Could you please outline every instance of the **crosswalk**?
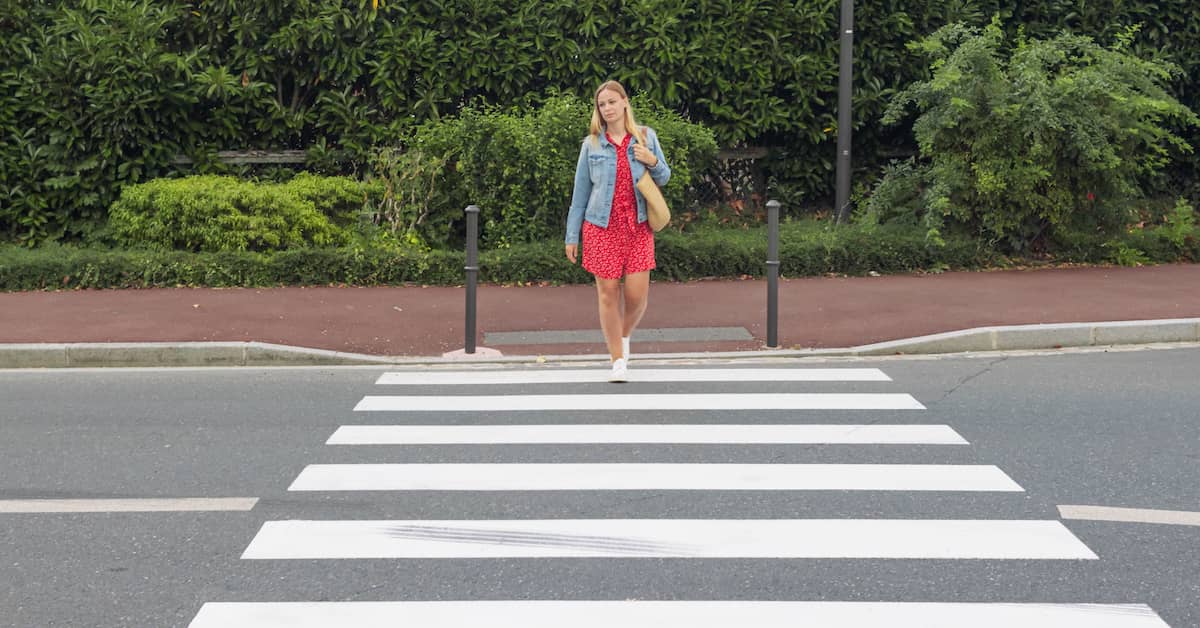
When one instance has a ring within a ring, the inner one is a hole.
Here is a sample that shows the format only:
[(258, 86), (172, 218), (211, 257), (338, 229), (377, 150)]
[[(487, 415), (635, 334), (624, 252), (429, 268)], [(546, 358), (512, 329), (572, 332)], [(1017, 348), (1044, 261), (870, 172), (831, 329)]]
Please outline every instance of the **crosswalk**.
[(902, 410), (919, 410), (925, 408), (909, 394), (869, 393), (776, 393), (772, 394), (692, 394), (684, 396), (665, 394), (595, 394), (442, 396), (416, 395), (366, 396), (355, 407), (356, 411), (416, 412), (482, 412), (602, 410)]
[(297, 628), (325, 628), (343, 626), (358, 628), (436, 627), (441, 628), (661, 628), (665, 627), (724, 628), (739, 626), (758, 628), (797, 628), (810, 626), (824, 628), (1007, 628), (1019, 627), (1160, 628), (1166, 625), (1148, 606), (1136, 605), (952, 603), (795, 602), (702, 602), (510, 601), (477, 601), (469, 602), (346, 602), (262, 604), (254, 603), (207, 603), (196, 621), (203, 619), (201, 626), (263, 626)]
[(558, 463), (550, 464), (465, 464), (439, 463), (435, 464), (325, 464), (307, 466), (289, 489), (295, 491), (377, 491), (381, 490), (510, 491), (583, 490), (802, 490), (1022, 491), (1021, 487), (994, 465), (817, 464), (765, 464), (693, 463), (671, 464), (617, 463), (585, 464)]
[(356, 425), (339, 427), (326, 443), (332, 445), (497, 444), (827, 444), (891, 444), (968, 445), (967, 441), (947, 425), (769, 425), (747, 424), (730, 425), (648, 424), (589, 424), (571, 425), (537, 424), (533, 425)]
[(870, 519), (784, 520), (702, 520), (608, 519), (554, 520), (378, 521), (268, 521), (242, 556), (249, 559), (449, 558), (578, 557), (822, 558), (995, 559), (1097, 559), (1094, 554), (1057, 521), (893, 520)]
[[(778, 392), (628, 393), (629, 387), (604, 384), (595, 370), (543, 369), (384, 372), (374, 384), (402, 394), (365, 395), (354, 408), (360, 424), (338, 426), (325, 443), (361, 449), (366, 455), (382, 446), (524, 446), (699, 445), (801, 447), (809, 445), (971, 447), (950, 425), (869, 421), (847, 424), (810, 420), (842, 411), (904, 417), (926, 408), (910, 394), (893, 392)], [(573, 560), (594, 558), (920, 560), (1092, 561), (1099, 557), (1058, 520), (970, 518), (591, 518), (266, 520), (241, 555), (242, 560), (481, 560), (501, 558)], [(872, 628), (1000, 627), (1161, 628), (1168, 626), (1149, 606), (1137, 604), (832, 601), (822, 600), (638, 600), (628, 600), (493, 600), (338, 602), (205, 602), (190, 628), (478, 627), (704, 627), (713, 626)], [(374, 491), (508, 491), (515, 495), (578, 491), (763, 491), (802, 495), (817, 491), (1020, 495), (1025, 490), (999, 467), (985, 464), (798, 464), (782, 462), (481, 462), (308, 464), (293, 481), (288, 491), (346, 494)], [(887, 387), (893, 380), (879, 369), (781, 368), (760, 369), (646, 368), (631, 372), (635, 383), (720, 382), (722, 387), (802, 382), (856, 382)], [(689, 413), (715, 411), (730, 419), (716, 423), (688, 422)], [(579, 393), (529, 394), (545, 384), (572, 384)], [(454, 388), (456, 394), (420, 394), (430, 386)], [(374, 423), (394, 416), (398, 424)]]

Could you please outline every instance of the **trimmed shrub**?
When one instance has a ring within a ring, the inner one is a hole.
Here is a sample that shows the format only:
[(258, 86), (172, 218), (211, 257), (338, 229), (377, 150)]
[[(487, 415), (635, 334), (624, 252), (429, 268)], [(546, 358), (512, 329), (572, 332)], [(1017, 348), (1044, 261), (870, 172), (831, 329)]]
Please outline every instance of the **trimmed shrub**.
[(365, 184), (352, 178), (336, 176), (320, 176), (302, 172), (281, 184), (285, 190), (300, 199), (312, 203), (315, 209), (330, 220), (338, 228), (353, 229), (369, 218), (371, 205), (382, 197), (383, 187), (377, 184)]
[(271, 251), (301, 247), (347, 245), (372, 192), (370, 187), (347, 178), (302, 174), (285, 183), (255, 183), (224, 176), (199, 176), (180, 179), (162, 179), (127, 187), (111, 209), (110, 226), (114, 239), (127, 247), (200, 252), (233, 251)]

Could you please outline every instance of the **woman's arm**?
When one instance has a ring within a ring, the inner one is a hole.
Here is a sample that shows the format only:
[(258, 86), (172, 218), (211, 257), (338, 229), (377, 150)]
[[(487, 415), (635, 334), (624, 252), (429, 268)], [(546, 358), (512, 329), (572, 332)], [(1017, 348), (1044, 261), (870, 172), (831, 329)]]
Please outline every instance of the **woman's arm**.
[(580, 240), (585, 211), (592, 191), (592, 183), (589, 170), (588, 159), (587, 140), (585, 139), (578, 159), (570, 208), (568, 213), (565, 240), (565, 244), (578, 244)]
[(670, 178), (671, 172), (670, 168), (666, 161), (659, 141), (656, 134), (653, 129), (647, 127), (646, 132), (647, 142), (652, 150), (657, 160), (655, 166), (648, 168), (651, 177), (659, 187), (665, 186)]

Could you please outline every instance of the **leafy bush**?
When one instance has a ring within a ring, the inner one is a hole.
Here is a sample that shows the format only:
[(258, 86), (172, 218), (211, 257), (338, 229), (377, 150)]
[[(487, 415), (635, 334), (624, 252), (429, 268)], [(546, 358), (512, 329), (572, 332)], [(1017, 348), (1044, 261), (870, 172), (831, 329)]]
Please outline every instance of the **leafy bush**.
[(418, 245), (426, 241), (447, 242), (454, 216), (449, 212), (438, 211), (435, 218), (434, 210), (445, 206), (444, 192), (439, 185), (439, 179), (444, 178), (448, 159), (445, 155), (431, 156), (418, 149), (405, 150), (395, 147), (386, 147), (375, 150), (369, 160), (370, 168), (369, 178), (382, 186), (382, 194), (374, 209), (374, 223), (393, 236)]
[(1164, 217), (1164, 223), (1154, 229), (1154, 233), (1164, 240), (1168, 242), (1181, 252), (1185, 251), (1190, 243), (1194, 242), (1200, 234), (1197, 229), (1195, 210), (1187, 200), (1181, 198), (1177, 202), (1173, 210)]
[(1200, 262), (1200, 227), (1195, 224), (1194, 210), (1186, 200), (1180, 199), (1173, 210), (1165, 216), (1161, 224), (1149, 224), (1143, 228), (1137, 228), (1112, 236), (1089, 231), (1062, 231), (1055, 234), (1054, 239), (1055, 257), (1064, 261), (1088, 263), (1115, 263), (1123, 265), (1137, 265), (1149, 263), (1184, 261)]
[(360, 224), (368, 215), (372, 203), (382, 197), (382, 187), (377, 184), (365, 184), (352, 178), (336, 176), (318, 176), (303, 171), (280, 185), (283, 189), (303, 200), (312, 203), (315, 209), (328, 218), (339, 228), (352, 228)]
[[(462, 239), (463, 209), (472, 203), (481, 207), (481, 240), (485, 248), (505, 247), (517, 244), (562, 239), (580, 144), (587, 134), (591, 111), (590, 101), (561, 95), (533, 111), (506, 111), (494, 108), (467, 108), (459, 116), (425, 124), (409, 139), (406, 154), (400, 155), (393, 149), (383, 149), (373, 161), (376, 177), (381, 179), (389, 193), (380, 211), (382, 220), (398, 229), (417, 232), (421, 240), (434, 246), (458, 246)], [(656, 129), (673, 175), (664, 191), (669, 203), (680, 207), (695, 172), (709, 164), (717, 152), (713, 133), (660, 108), (633, 102), (641, 123)]]
[(285, 183), (251, 183), (228, 177), (206, 175), (177, 179), (162, 179), (127, 187), (111, 210), (110, 224), (114, 237), (124, 246), (187, 251), (269, 251), (310, 246), (333, 246), (347, 244), (371, 193), (366, 185), (341, 177), (320, 177), (303, 174)]
[(1168, 121), (1194, 126), (1200, 119), (1162, 89), (1179, 71), (1174, 65), (1139, 59), (1126, 52), (1131, 32), (1111, 48), (1103, 48), (1086, 37), (1065, 34), (1044, 42), (1019, 36), (1009, 52), (998, 19), (982, 30), (955, 23), (914, 45), (932, 58), (933, 79), (917, 83), (898, 95), (883, 121), (897, 123), (912, 104), (921, 113), (913, 126), (922, 156), (918, 164), (895, 166), (880, 183), (865, 210), (882, 222), (917, 211), (934, 239), (939, 237), (947, 219), (1011, 251), (1024, 251), (1048, 229), (1089, 228), (1111, 233), (1127, 225), (1133, 200), (1141, 196), (1143, 181), (1160, 173), (1173, 150), (1190, 152), (1191, 146), (1167, 126)]

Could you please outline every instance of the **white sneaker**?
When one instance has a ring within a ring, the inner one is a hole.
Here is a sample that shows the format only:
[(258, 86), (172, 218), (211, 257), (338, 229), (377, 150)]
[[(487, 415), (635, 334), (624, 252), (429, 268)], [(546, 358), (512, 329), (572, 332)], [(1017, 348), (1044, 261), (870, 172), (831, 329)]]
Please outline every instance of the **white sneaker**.
[(618, 358), (612, 362), (612, 369), (608, 381), (614, 383), (627, 381), (627, 361), (623, 358)]

